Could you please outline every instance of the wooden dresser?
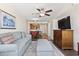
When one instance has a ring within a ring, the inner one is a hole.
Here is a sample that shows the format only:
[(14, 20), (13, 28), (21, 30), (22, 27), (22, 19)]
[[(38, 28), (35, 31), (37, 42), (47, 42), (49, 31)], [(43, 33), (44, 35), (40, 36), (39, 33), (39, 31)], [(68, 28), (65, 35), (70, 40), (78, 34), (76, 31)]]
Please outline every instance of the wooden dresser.
[(54, 30), (54, 44), (60, 48), (63, 49), (73, 49), (73, 30)]

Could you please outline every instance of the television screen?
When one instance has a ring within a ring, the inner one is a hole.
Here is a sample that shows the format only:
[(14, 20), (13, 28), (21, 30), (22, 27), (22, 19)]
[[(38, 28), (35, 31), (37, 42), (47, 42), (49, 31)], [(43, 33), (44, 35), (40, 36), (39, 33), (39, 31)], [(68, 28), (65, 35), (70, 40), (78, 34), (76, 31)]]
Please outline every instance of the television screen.
[(66, 17), (68, 18), (64, 18), (58, 21), (58, 28), (61, 29), (71, 29), (70, 18), (70, 16)]

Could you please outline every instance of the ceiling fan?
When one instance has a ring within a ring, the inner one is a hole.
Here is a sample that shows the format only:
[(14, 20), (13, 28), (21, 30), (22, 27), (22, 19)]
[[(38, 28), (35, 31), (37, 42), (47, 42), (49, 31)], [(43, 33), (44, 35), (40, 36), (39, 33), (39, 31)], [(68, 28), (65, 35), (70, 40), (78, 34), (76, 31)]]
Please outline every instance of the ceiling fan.
[(38, 14), (40, 16), (38, 17), (49, 16), (51, 15), (48, 13), (54, 11), (52, 9), (46, 10), (44, 8), (38, 9), (39, 8), (35, 9), (39, 12), (35, 14)]

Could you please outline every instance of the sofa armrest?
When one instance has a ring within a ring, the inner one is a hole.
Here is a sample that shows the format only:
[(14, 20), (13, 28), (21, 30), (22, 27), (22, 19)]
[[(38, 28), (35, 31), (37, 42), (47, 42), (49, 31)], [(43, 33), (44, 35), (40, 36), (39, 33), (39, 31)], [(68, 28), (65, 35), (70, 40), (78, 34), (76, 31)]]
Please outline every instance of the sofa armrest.
[(16, 44), (0, 44), (0, 56), (1, 54), (5, 55), (7, 53), (8, 55), (10, 51), (11, 54), (11, 51), (14, 55), (18, 55), (18, 48)]
[(31, 39), (32, 38), (31, 34), (27, 34), (26, 37), (29, 37)]

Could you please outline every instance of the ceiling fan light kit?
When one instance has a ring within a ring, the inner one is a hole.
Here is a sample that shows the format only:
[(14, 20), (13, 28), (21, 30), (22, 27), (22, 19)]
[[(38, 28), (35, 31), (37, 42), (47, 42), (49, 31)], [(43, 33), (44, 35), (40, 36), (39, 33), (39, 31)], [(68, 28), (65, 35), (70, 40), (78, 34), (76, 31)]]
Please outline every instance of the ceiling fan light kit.
[(35, 13), (39, 15), (39, 17), (49, 16), (51, 15), (47, 13), (54, 11), (52, 9), (48, 10), (46, 10), (43, 8), (39, 9), (40, 8), (35, 9), (40, 13)]
[(40, 16), (45, 16), (45, 14), (44, 13), (40, 13)]

